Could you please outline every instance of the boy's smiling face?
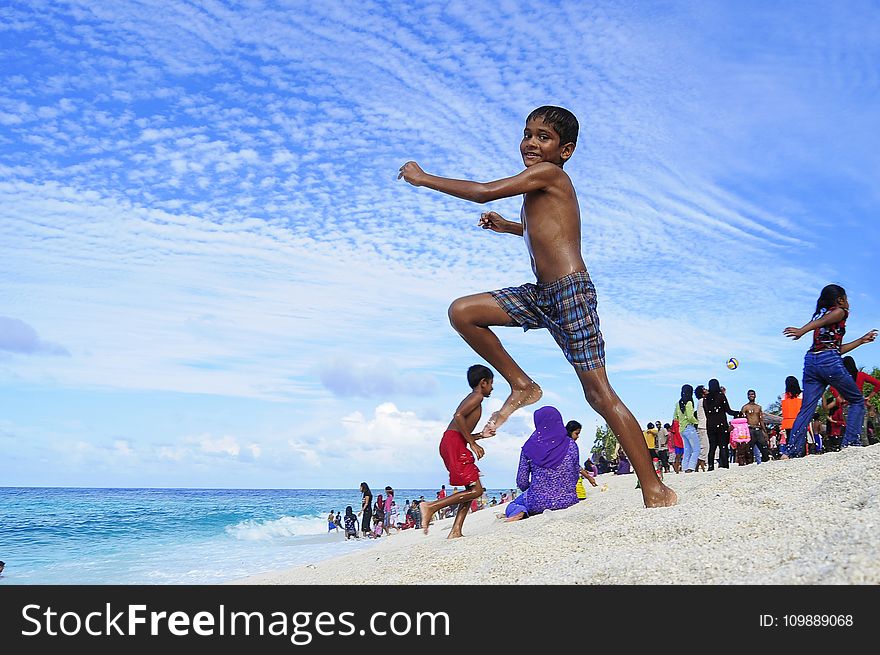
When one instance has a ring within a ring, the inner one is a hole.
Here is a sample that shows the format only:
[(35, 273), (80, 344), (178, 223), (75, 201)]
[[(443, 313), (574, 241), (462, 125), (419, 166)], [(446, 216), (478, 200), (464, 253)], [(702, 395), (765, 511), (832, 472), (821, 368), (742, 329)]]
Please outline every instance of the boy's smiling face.
[(524, 129), (523, 136), (520, 146), (521, 154), (526, 167), (545, 161), (561, 166), (572, 155), (575, 146), (573, 143), (561, 144), (559, 135), (554, 128), (549, 125), (539, 116), (528, 121)]

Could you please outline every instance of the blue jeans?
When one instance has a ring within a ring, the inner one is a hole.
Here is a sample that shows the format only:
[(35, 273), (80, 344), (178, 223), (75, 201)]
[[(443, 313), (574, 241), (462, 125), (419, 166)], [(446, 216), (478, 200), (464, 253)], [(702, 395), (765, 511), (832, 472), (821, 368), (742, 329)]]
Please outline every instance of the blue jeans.
[(682, 433), (684, 445), (684, 452), (682, 462), (682, 468), (685, 470), (695, 470), (697, 465), (701, 447), (700, 438), (698, 433), (696, 427), (692, 425), (688, 425)]
[(809, 352), (805, 355), (803, 377), (803, 402), (786, 443), (785, 454), (789, 457), (799, 457), (804, 454), (806, 442), (806, 429), (827, 386), (834, 386), (843, 398), (850, 404), (845, 435), (842, 442), (842, 446), (861, 445), (859, 436), (865, 412), (865, 400), (852, 377), (843, 365), (841, 355), (836, 351), (823, 351), (817, 353)]

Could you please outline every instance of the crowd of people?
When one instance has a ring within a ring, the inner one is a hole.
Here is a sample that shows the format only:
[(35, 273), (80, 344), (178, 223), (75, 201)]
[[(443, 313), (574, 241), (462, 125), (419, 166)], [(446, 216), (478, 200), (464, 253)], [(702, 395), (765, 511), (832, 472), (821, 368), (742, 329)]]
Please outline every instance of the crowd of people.
[[(780, 399), (781, 416), (765, 414), (752, 389), (747, 392), (745, 404), (737, 410), (732, 409), (727, 398), (726, 389), (714, 378), (705, 386), (683, 385), (670, 422), (648, 422), (644, 435), (649, 451), (664, 472), (688, 473), (729, 467), (734, 462), (739, 466), (790, 457), (787, 447), (798, 416), (802, 410), (804, 394), (796, 376), (788, 376), (785, 381), (785, 390)], [(820, 454), (837, 451), (850, 445), (870, 445), (878, 442), (875, 432), (877, 411), (873, 404), (867, 402), (867, 410), (851, 416), (852, 401), (847, 401), (833, 385), (820, 398), (821, 404), (808, 409), (810, 417), (805, 427), (805, 442), (800, 455)], [(843, 357), (844, 365), (861, 393), (865, 384), (873, 385), (864, 401), (871, 400), (880, 390), (880, 381), (857, 368), (852, 357)], [(625, 454), (620, 451), (617, 458), (607, 459), (600, 454), (600, 467), (619, 474), (629, 472)], [(853, 431), (857, 436), (858, 442), (844, 441), (848, 423), (854, 419), (860, 423)]]
[[(421, 495), (417, 498), (404, 500), (403, 504), (399, 506), (395, 498), (395, 491), (391, 486), (385, 486), (383, 494), (377, 494), (374, 502), (372, 492), (367, 482), (361, 482), (360, 489), (362, 496), (360, 509), (356, 512), (351, 505), (347, 506), (344, 515), (334, 510), (330, 511), (327, 518), (329, 532), (340, 532), (348, 539), (363, 537), (373, 539), (412, 528), (419, 529), (423, 528), (420, 504), (425, 501), (425, 496)], [(486, 493), (471, 502), (469, 510), (473, 512), (508, 502), (517, 496), (516, 490), (512, 489), (506, 492), (502, 492), (489, 498)], [(458, 505), (451, 505), (434, 515), (436, 519), (455, 517), (458, 510)], [(444, 483), (436, 493), (436, 499), (441, 500), (460, 491), (455, 486), (450, 493)]]

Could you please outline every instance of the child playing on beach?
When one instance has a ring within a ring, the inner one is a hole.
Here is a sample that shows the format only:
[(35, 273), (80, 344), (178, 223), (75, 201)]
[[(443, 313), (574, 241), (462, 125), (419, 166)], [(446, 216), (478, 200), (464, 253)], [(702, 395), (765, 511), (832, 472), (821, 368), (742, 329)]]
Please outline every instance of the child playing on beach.
[(386, 486), (385, 489), (386, 494), (384, 502), (384, 532), (390, 536), (390, 529), (394, 529), (397, 530), (397, 516), (398, 512), (393, 490), (390, 486)]
[(344, 520), (345, 535), (346, 541), (352, 537), (359, 538), (359, 527), (357, 517), (354, 513), (352, 506), (347, 506), (345, 512)]
[(679, 427), (679, 421), (673, 420), (671, 424), (663, 424), (667, 429), (669, 435), (668, 446), (671, 450), (673, 457), (672, 467), (676, 474), (680, 473), (684, 450), (684, 442)]
[(374, 525), (376, 519), (378, 519), (380, 531), (378, 536), (381, 536), (385, 526), (385, 503), (382, 495), (378, 493), (375, 505), (373, 509), (373, 513)]
[(449, 308), (450, 322), (467, 343), (501, 373), (512, 389), (509, 396), (484, 427), (483, 434), (489, 437), (519, 408), (539, 401), (543, 390), (511, 358), (489, 326), (518, 326), (526, 330), (547, 327), (575, 370), (589, 404), (604, 418), (629, 454), (641, 484), (644, 503), (649, 507), (675, 505), (676, 494), (660, 482), (653, 468), (639, 424), (614, 391), (606, 377), (603, 340), (596, 311), (596, 292), (581, 255), (581, 221), (575, 190), (563, 167), (575, 150), (579, 126), (574, 114), (560, 107), (541, 106), (528, 116), (519, 149), (526, 169), (512, 177), (486, 183), (445, 178), (426, 173), (413, 160), (401, 166), (398, 177), (415, 186), (423, 186), (464, 199), (480, 203), (523, 194), (521, 222), (509, 221), (492, 211), (483, 213), (478, 224), (486, 230), (523, 236), (537, 282), (459, 298)]
[(865, 410), (865, 400), (860, 390), (843, 364), (842, 355), (861, 345), (875, 341), (877, 334), (876, 328), (850, 343), (842, 344), (849, 307), (846, 291), (838, 285), (830, 284), (822, 289), (811, 321), (800, 328), (786, 327), (783, 335), (797, 340), (808, 332), (813, 331), (813, 343), (804, 360), (803, 383), (803, 400), (781, 459), (804, 456), (806, 431), (818, 403), (828, 385), (833, 385), (850, 406), (843, 447), (861, 445), (859, 435)]
[[(473, 432), (481, 416), (481, 404), (492, 392), (494, 375), (488, 367), (476, 363), (467, 370), (467, 380), (472, 390), (460, 403), (441, 440), (439, 450), (450, 477), (450, 485), (464, 485), (464, 490), (430, 502), (424, 501), (420, 503), (423, 530), (427, 535), (430, 522), (435, 512), (449, 506), (458, 505), (453, 526), (447, 538), (457, 538), (462, 536), (462, 525), (469, 510), (471, 501), (485, 493), (479, 479), (480, 472), (475, 463), (474, 455), (479, 460), (484, 454), (483, 448), (477, 444), (475, 440), (492, 436)], [(473, 453), (467, 450), (468, 445)]]

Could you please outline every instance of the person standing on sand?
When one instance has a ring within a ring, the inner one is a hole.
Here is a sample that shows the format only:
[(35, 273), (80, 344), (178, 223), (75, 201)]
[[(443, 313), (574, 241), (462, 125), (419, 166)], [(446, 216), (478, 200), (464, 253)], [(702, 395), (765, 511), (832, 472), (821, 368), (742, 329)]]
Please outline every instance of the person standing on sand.
[(362, 530), (365, 534), (369, 534), (371, 530), (372, 508), (372, 492), (366, 482), (362, 482), (360, 485), (360, 490), (362, 494), (362, 507), (360, 512), (361, 516), (361, 526)]
[(672, 468), (676, 474), (681, 473), (681, 466), (684, 450), (684, 444), (679, 427), (679, 421), (673, 420), (671, 424), (669, 423), (663, 425), (667, 429), (668, 435), (668, 449), (672, 458)]
[[(705, 410), (703, 404), (703, 402), (708, 392), (703, 385), (699, 385), (695, 388), (696, 408), (696, 415), (698, 420), (697, 429), (700, 441), (700, 452), (697, 466), (698, 470), (706, 471), (706, 462), (708, 461), (709, 443)], [(710, 462), (709, 470), (713, 470), (714, 466), (714, 461)]]
[(647, 428), (643, 433), (652, 461), (654, 458), (658, 458), (656, 447), (657, 435), (657, 430), (652, 422), (647, 424)]
[(787, 376), (785, 380), (785, 391), (781, 400), (781, 410), (782, 416), (780, 438), (780, 451), (785, 444), (787, 435), (790, 433), (799, 412), (802, 402), (802, 392), (798, 378), (794, 376)]
[(378, 494), (373, 509), (374, 533), (375, 531), (375, 524), (378, 520), (379, 530), (379, 534), (375, 536), (380, 536), (384, 532), (385, 510), (385, 503), (382, 494)]
[(422, 515), (423, 531), (427, 535), (434, 512), (456, 504), (457, 510), (452, 528), (447, 539), (463, 537), (461, 530), (472, 500), (480, 497), (485, 492), (479, 480), (480, 472), (475, 463), (474, 456), (478, 461), (484, 454), (484, 449), (475, 442), (488, 436), (484, 434), (473, 432), (481, 416), (482, 404), (483, 400), (492, 394), (494, 375), (488, 367), (476, 363), (467, 370), (467, 380), (472, 390), (460, 403), (441, 440), (439, 450), (450, 477), (450, 485), (464, 485), (464, 491), (456, 492), (445, 498), (430, 502), (422, 501), (419, 508)]
[(641, 484), (645, 507), (662, 507), (676, 504), (676, 494), (659, 480), (646, 447), (638, 422), (611, 386), (606, 373), (604, 341), (599, 325), (596, 291), (581, 254), (581, 217), (575, 189), (563, 167), (575, 150), (580, 125), (573, 113), (563, 107), (541, 106), (527, 116), (519, 148), (525, 169), (514, 176), (486, 183), (452, 179), (426, 173), (414, 160), (401, 165), (398, 176), (414, 186), (423, 187), (479, 203), (517, 196), (524, 197), (519, 221), (508, 221), (494, 211), (481, 213), (479, 224), (483, 229), (523, 237), (537, 282), (458, 298), (448, 309), (450, 322), (463, 339), (504, 377), (512, 390), (499, 411), (493, 414), (482, 431), (489, 437), (518, 409), (537, 402), (542, 396), (541, 388), (512, 358), (489, 327), (506, 326), (549, 330), (576, 373), (588, 404), (604, 418), (616, 436), (629, 452)]
[(397, 518), (398, 510), (394, 496), (394, 491), (390, 486), (386, 486), (385, 489), (386, 494), (384, 508), (384, 529), (385, 533), (390, 535), (390, 529), (397, 531)]
[(698, 422), (695, 414), (693, 394), (693, 389), (692, 385), (684, 384), (681, 390), (681, 396), (674, 409), (674, 421), (678, 421), (679, 429), (684, 446), (682, 465), (686, 473), (694, 472), (697, 464), (700, 446), (698, 434), (696, 428)]
[(667, 473), (670, 471), (668, 443), (668, 428), (663, 425), (657, 420), (655, 423), (657, 430), (656, 450), (664, 472)]
[(732, 410), (724, 392), (718, 380), (713, 378), (708, 382), (708, 392), (703, 404), (707, 419), (707, 429), (709, 440), (709, 468), (713, 470), (716, 448), (718, 449), (718, 462), (720, 468), (729, 468), (729, 455), (730, 431), (727, 416), (737, 417), (738, 413)]
[(768, 445), (769, 441), (769, 436), (766, 431), (765, 421), (761, 405), (756, 403), (756, 390), (748, 390), (747, 395), (748, 403), (741, 408), (740, 414), (747, 419), (751, 438), (750, 447), (754, 448), (757, 447), (760, 453), (762, 463), (769, 461), (770, 457), (769, 449)]

